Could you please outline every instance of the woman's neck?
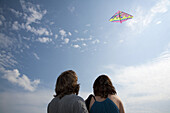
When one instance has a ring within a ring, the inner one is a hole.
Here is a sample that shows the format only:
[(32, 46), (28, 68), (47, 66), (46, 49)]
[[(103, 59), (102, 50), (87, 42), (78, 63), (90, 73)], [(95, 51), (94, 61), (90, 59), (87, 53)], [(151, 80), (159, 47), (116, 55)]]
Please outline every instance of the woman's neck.
[(100, 96), (95, 96), (96, 101), (101, 102), (105, 100), (107, 98), (103, 98)]

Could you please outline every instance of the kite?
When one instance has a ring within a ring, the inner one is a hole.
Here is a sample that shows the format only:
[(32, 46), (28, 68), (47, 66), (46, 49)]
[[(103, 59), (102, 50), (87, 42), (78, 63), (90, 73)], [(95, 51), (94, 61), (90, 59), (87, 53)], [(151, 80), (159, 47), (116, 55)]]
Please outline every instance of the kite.
[(114, 22), (120, 22), (121, 23), (129, 19), (132, 19), (133, 17), (133, 16), (122, 11), (119, 11), (113, 15), (110, 19), (109, 21)]

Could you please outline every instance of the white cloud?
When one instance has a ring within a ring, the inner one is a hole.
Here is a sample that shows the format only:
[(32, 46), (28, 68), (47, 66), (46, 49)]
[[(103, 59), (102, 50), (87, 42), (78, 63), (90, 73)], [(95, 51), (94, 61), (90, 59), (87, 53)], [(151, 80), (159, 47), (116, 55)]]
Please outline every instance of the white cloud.
[(24, 10), (28, 9), (26, 8), (26, 4), (24, 0), (20, 0), (21, 6), (23, 10)]
[(11, 37), (9, 37), (2, 33), (0, 33), (0, 48), (8, 48), (14, 44), (15, 42), (15, 40), (10, 38)]
[(41, 37), (43, 38), (39, 38), (36, 40), (42, 43), (47, 43), (52, 41), (52, 39), (47, 37)]
[(33, 54), (37, 60), (40, 60), (39, 56), (35, 53), (33, 53)]
[(73, 5), (72, 7), (68, 7), (68, 9), (72, 14), (75, 10), (75, 7)]
[[(49, 102), (50, 102), (53, 97), (54, 91), (52, 90), (46, 89), (42, 89), (34, 92), (30, 92), (12, 91), (10, 90), (2, 92), (1, 90), (0, 95), (0, 109), (1, 113), (45, 113), (43, 112), (47, 111), (47, 106)], [(11, 107), (8, 107), (9, 106)]]
[[(1, 51), (0, 54), (0, 68), (5, 67), (9, 67), (16, 66), (14, 65), (19, 63), (15, 60), (15, 59), (13, 55), (10, 53), (5, 51)], [(1, 71), (1, 70), (0, 69), (0, 71)]]
[(69, 43), (69, 39), (67, 38), (65, 38), (64, 41), (66, 44)]
[(161, 24), (163, 22), (161, 21), (157, 21), (156, 24)]
[(107, 42), (102, 42), (105, 44), (107, 44)]
[(40, 35), (43, 35), (44, 34), (48, 36), (49, 34), (49, 33), (46, 28), (42, 28), (38, 29), (34, 32)]
[(13, 13), (18, 17), (22, 16), (22, 13), (18, 11), (17, 11), (14, 9), (10, 8), (10, 11)]
[(32, 28), (30, 25), (26, 25), (25, 28), (29, 31), (33, 32), (35, 30), (32, 30), (36, 28)]
[(28, 49), (31, 47), (28, 45), (23, 45)]
[[(79, 38), (79, 37), (74, 40), (71, 41), (73, 42), (77, 42), (81, 41), (81, 42), (85, 41), (89, 41), (92, 40), (92, 36), (89, 37), (91, 38)], [(92, 41), (92, 43), (99, 43), (100, 41), (96, 39), (97, 40)]]
[(5, 21), (6, 20), (4, 16), (2, 15), (0, 15), (0, 20)]
[(54, 22), (50, 22), (50, 25), (54, 25)]
[(84, 30), (83, 33), (87, 33), (88, 31), (89, 30)]
[(77, 44), (71, 46), (75, 48), (79, 48), (81, 47)]
[[(24, 0), (20, 0), (21, 5), (24, 12), (22, 13), (24, 14), (20, 13), (20, 12), (13, 9), (11, 9), (9, 10), (18, 16), (22, 16), (23, 15), (23, 19), (27, 20), (26, 21), (26, 23), (22, 23), (22, 24), (17, 22), (17, 21), (14, 22), (12, 26), (12, 29), (17, 30), (19, 30), (21, 28), (36, 34), (37, 35), (45, 35), (47, 36), (52, 35), (52, 32), (48, 33), (50, 32), (45, 28), (41, 27), (39, 28), (35, 28), (30, 25), (33, 23), (40, 23), (40, 20), (42, 20), (43, 16), (48, 12), (45, 10), (42, 11), (40, 8), (40, 5), (35, 5), (29, 2), (25, 2)], [(3, 18), (3, 16), (0, 17)]]
[(32, 13), (27, 19), (27, 24), (31, 24), (32, 22), (36, 22), (36, 20), (41, 20), (43, 15), (39, 12), (37, 12), (35, 8), (31, 7), (27, 9)]
[(157, 3), (154, 7), (151, 8), (151, 12), (154, 13), (164, 13), (168, 11), (168, 6), (170, 5), (170, 1), (168, 0), (161, 0), (161, 1)]
[(30, 91), (34, 91), (39, 83), (40, 83), (40, 80), (38, 79), (33, 81), (29, 81), (31, 80), (25, 75), (23, 74), (21, 77), (19, 71), (16, 69), (12, 70), (4, 70), (3, 74), (4, 73), (5, 74), (1, 77), (5, 79), (6, 79), (10, 82), (14, 84), (16, 84), (22, 87), (26, 90)]
[(74, 30), (75, 33), (78, 33), (78, 30)]
[[(134, 18), (129, 21), (128, 21), (126, 25), (130, 27), (132, 30), (138, 32), (136, 33), (141, 33), (144, 29), (146, 27), (151, 23), (156, 16), (161, 16), (160, 15), (160, 13), (164, 13), (168, 11), (168, 8), (170, 4), (170, 1), (168, 0), (160, 0), (156, 5), (152, 7), (149, 11), (141, 8), (141, 7), (136, 8), (136, 12), (132, 15), (134, 15)], [(159, 12), (159, 15), (158, 14)]]
[(39, 29), (34, 29), (36, 28), (29, 26), (31, 25), (25, 25), (25, 28), (29, 31), (35, 33), (37, 35), (41, 35), (39, 36), (44, 35), (49, 36), (49, 31), (45, 28), (40, 27)]
[(52, 33), (48, 33), (50, 32), (45, 28), (39, 27), (41, 28), (36, 29), (30, 25), (24, 24), (25, 23), (19, 24), (18, 21), (15, 21), (12, 26), (12, 29), (15, 30), (19, 30), (20, 28), (25, 29), (28, 31), (29, 31), (37, 35), (41, 35), (39, 36), (44, 35), (48, 36), (53, 34)]
[(136, 10), (135, 14), (134, 15), (133, 19), (132, 19), (129, 21), (128, 21), (126, 25), (132, 29), (132, 30), (137, 32), (138, 33), (142, 32), (144, 27), (144, 23), (149, 16), (150, 18), (149, 14), (148, 16), (144, 16), (147, 14), (144, 14), (144, 12), (141, 7), (138, 7)]
[(63, 41), (64, 37), (66, 37), (67, 36), (66, 31), (62, 29), (62, 30), (59, 31), (60, 35), (62, 36), (61, 38)]
[(47, 12), (47, 10), (43, 10), (42, 13), (45, 15)]
[(87, 46), (87, 44), (85, 43), (81, 44), (84, 46)]
[(91, 34), (89, 38), (88, 39), (88, 40), (92, 40), (93, 38), (93, 36)]
[[(48, 31), (48, 36), (50, 34), (52, 37), (53, 34), (50, 30), (50, 33)], [(47, 35), (47, 32), (46, 33)]]
[[(170, 57), (170, 52), (168, 51), (166, 51), (157, 58), (147, 63), (141, 65), (133, 66), (121, 67), (109, 66), (106, 68), (111, 69), (114, 71), (114, 76), (112, 76), (110, 77), (114, 80), (114, 84), (117, 84), (121, 86), (120, 90), (119, 88), (118, 90), (125, 103), (131, 108), (137, 112), (140, 111), (132, 107), (133, 106), (137, 107), (145, 105), (147, 103), (157, 103), (157, 102), (170, 100), (170, 96), (169, 98), (170, 92), (170, 87), (169, 89), (170, 83)], [(154, 112), (152, 111), (147, 111), (150, 112)]]
[(83, 38), (77, 38), (74, 40), (72, 40), (72, 42), (85, 41), (85, 39)]
[(58, 34), (55, 34), (55, 39), (59, 38), (58, 37)]
[(29, 12), (27, 13), (28, 14), (24, 13), (25, 16), (24, 17), (27, 21), (26, 25), (28, 25), (32, 23), (38, 23), (47, 12), (46, 10), (41, 11), (40, 8), (40, 6), (39, 5), (35, 5), (29, 2), (27, 4), (24, 0), (20, 0), (21, 5), (23, 10), (25, 11), (23, 12)]
[[(2, 50), (1, 49), (0, 53), (3, 54), (2, 51), (5, 50), (7, 52), (11, 52), (11, 50), (15, 50), (13, 51), (18, 52), (17, 50), (18, 48), (21, 49), (22, 45), (23, 47), (22, 40), (20, 40), (20, 44), (16, 38), (7, 36), (6, 34), (0, 33), (0, 47)], [(18, 38), (20, 38), (19, 36)]]
[(97, 38), (96, 40), (92, 41), (93, 44), (96, 44), (100, 42)]
[(28, 40), (29, 42), (30, 38), (26, 37), (23, 37), (24, 40)]
[(123, 43), (125, 41), (123, 40), (119, 40), (119, 43)]
[(18, 30), (20, 26), (17, 21), (15, 21), (12, 26), (13, 31), (14, 30)]
[(66, 36), (66, 31), (64, 31), (63, 29), (59, 31), (60, 35), (65, 36)]
[(85, 25), (88, 27), (89, 27), (92, 25), (90, 24)]
[(71, 36), (72, 35), (71, 32), (68, 32), (68, 35)]

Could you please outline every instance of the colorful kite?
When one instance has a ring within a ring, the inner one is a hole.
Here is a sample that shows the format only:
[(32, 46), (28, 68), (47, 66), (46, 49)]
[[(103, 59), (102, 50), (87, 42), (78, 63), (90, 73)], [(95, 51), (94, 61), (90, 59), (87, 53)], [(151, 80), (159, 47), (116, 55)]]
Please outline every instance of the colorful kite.
[(132, 19), (133, 17), (133, 16), (124, 12), (120, 11), (119, 11), (113, 15), (110, 19), (109, 21), (114, 22), (120, 22), (121, 23), (129, 19)]

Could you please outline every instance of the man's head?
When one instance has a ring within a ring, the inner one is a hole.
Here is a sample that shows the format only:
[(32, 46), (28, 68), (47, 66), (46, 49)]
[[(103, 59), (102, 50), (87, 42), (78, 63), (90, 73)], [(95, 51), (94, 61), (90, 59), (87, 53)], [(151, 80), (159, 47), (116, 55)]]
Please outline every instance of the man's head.
[(60, 74), (60, 75), (57, 79), (56, 85), (55, 89), (56, 95), (53, 96), (57, 97), (62, 98), (63, 96), (71, 94), (75, 94), (78, 95), (80, 85), (79, 87), (79, 84), (77, 84), (77, 80), (78, 80), (76, 73), (72, 70), (67, 70), (69, 71), (66, 71)]

